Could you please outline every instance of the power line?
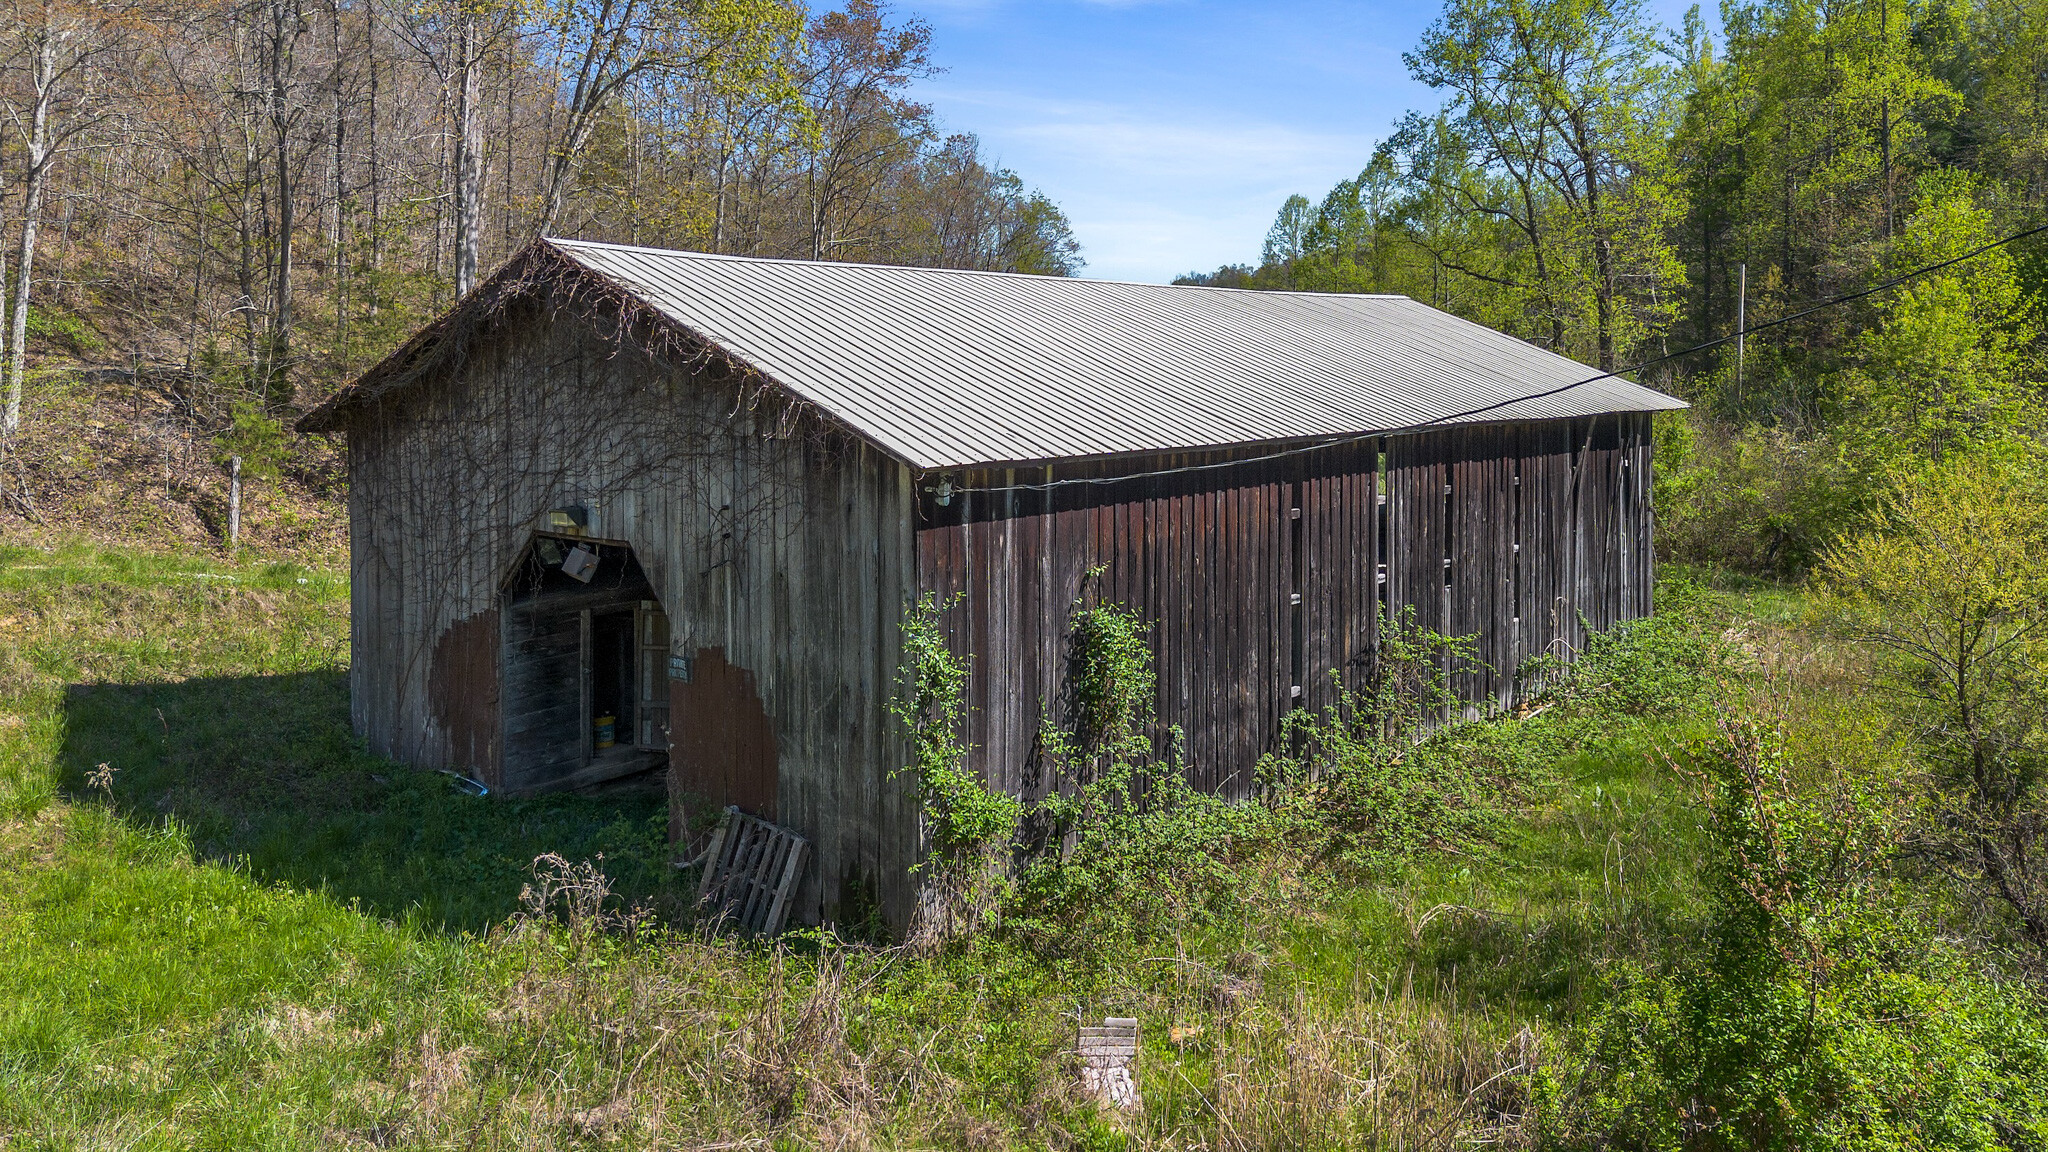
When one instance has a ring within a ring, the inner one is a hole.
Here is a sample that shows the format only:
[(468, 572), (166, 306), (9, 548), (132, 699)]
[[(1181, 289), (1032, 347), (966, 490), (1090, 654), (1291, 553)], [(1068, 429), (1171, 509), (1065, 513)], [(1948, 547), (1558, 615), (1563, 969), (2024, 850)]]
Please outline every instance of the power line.
[(1831, 298), (1792, 313), (1626, 367), (1605, 372), (1553, 388), (1517, 396), (1473, 409), (1439, 415), (1415, 424), (1330, 438), (1249, 458), (1180, 466), (1107, 477), (1075, 477), (1042, 482), (975, 488), (950, 488), (950, 494), (991, 494), (1016, 491), (1046, 491), (1073, 485), (1108, 485), (1154, 477), (1246, 466), (1383, 437), (1405, 435), (1524, 403), (1545, 398), (1731, 343), (1748, 335), (1786, 325), (1824, 310), (1860, 300), (2015, 242), (2048, 231), (2048, 224), (2041, 224), (1986, 243), (1960, 255), (1912, 270), (1862, 290)]

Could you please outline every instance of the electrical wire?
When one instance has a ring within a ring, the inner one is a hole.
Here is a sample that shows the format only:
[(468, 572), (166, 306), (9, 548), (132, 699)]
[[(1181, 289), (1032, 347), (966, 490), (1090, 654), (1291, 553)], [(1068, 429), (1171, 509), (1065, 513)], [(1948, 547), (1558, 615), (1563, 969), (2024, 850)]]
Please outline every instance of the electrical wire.
[(1246, 466), (1370, 440), (1419, 432), (1508, 407), (1554, 396), (1574, 389), (1641, 370), (1731, 343), (1739, 338), (1783, 326), (1819, 312), (1868, 297), (2015, 242), (2048, 231), (2046, 223), (1993, 240), (1957, 256), (1912, 270), (1862, 290), (1831, 298), (1792, 313), (1626, 367), (1604, 372), (1553, 388), (1524, 394), (1472, 409), (1439, 415), (1419, 423), (1326, 439), (1253, 457), (1136, 472), (1109, 477), (1074, 477), (1041, 482), (975, 488), (948, 487), (948, 499), (965, 494), (992, 494), (1017, 491), (1046, 491), (1074, 485), (1106, 485), (1170, 475)]

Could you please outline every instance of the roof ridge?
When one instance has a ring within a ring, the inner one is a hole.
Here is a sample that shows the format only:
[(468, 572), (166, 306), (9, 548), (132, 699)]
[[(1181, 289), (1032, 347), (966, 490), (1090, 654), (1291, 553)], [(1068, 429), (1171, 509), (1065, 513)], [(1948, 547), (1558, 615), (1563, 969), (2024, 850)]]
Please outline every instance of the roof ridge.
[(550, 236), (542, 238), (548, 244), (568, 248), (590, 248), (726, 262), (830, 267), (912, 273), (938, 273), (961, 276), (1110, 285), (1172, 290), (1351, 299), (1414, 300), (1408, 295), (1397, 293), (1355, 293), (1276, 289), (1229, 288), (1211, 285), (1160, 284), (1152, 282), (1077, 276), (1053, 276), (1042, 274), (853, 261), (819, 260), (788, 257), (751, 256), (563, 238)]

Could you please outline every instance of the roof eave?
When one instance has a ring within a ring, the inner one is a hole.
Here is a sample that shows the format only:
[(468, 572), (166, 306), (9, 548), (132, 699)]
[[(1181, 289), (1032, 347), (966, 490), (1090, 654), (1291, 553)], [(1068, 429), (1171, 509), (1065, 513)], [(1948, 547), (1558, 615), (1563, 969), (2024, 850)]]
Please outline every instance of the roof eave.
[(1345, 432), (1218, 443), (1162, 445), (1111, 452), (1002, 459), (967, 459), (921, 462), (901, 452), (890, 452), (921, 474), (1099, 464), (1128, 458), (1197, 453), (1216, 453), (1268, 448), (1279, 454), (1303, 452), (1366, 439), (1418, 435), (1437, 430), (1496, 424), (1518, 424), (1556, 420), (1582, 420), (1604, 415), (1653, 414), (1690, 409), (1689, 402), (1657, 392), (1668, 403), (1653, 407), (1624, 408), (1579, 415), (1508, 416), (1445, 420), (1415, 425), (1360, 429)]

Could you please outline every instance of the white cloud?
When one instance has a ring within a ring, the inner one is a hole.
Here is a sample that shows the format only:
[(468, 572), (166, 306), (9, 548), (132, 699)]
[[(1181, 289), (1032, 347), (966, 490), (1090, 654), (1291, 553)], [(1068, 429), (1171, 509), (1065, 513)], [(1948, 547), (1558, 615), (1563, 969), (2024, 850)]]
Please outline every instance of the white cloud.
[(1315, 196), (1364, 165), (1378, 137), (1365, 133), (1317, 131), (1204, 109), (1161, 109), (1094, 101), (1063, 101), (992, 90), (935, 86), (924, 93), (956, 122), (980, 132), (993, 154), (1062, 204), (1081, 240), (1090, 276), (1161, 281), (1183, 272), (1256, 258), (1264, 232), (1280, 202), (1295, 191)]
[(1194, 176), (1231, 181), (1253, 172), (1274, 176), (1288, 171), (1321, 172), (1329, 167), (1332, 157), (1358, 157), (1343, 163), (1360, 166), (1378, 138), (1376, 134), (1315, 132), (1273, 122), (1225, 118), (1212, 114), (1179, 114), (1108, 103), (1055, 101), (984, 90), (953, 89), (933, 86), (922, 93), (946, 109), (973, 107), (972, 121), (999, 126), (1004, 140), (1030, 143), (1031, 150), (1077, 162), (1104, 164), (1145, 179)]

